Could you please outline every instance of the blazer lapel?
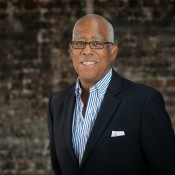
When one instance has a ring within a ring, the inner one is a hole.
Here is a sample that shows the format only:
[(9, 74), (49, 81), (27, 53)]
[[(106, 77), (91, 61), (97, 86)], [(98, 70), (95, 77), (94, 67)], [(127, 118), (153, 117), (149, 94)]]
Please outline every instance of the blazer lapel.
[(64, 126), (65, 131), (62, 133), (65, 133), (66, 139), (66, 145), (68, 149), (70, 156), (71, 156), (74, 163), (77, 168), (78, 164), (77, 157), (76, 157), (72, 142), (72, 126), (73, 116), (75, 104), (75, 99), (76, 101), (75, 97), (74, 88), (73, 88), (70, 94), (70, 96), (69, 94), (65, 100), (64, 105), (64, 112), (63, 114), (65, 118), (65, 128)]
[(113, 75), (107, 91), (105, 95), (104, 99), (101, 105), (100, 110), (98, 114), (95, 122), (89, 137), (83, 157), (81, 165), (82, 167), (84, 163), (85, 163), (85, 161), (91, 152), (93, 148), (102, 134), (103, 134), (103, 132), (111, 120), (120, 103), (120, 99), (118, 99), (115, 95), (121, 91), (121, 79), (113, 70)]

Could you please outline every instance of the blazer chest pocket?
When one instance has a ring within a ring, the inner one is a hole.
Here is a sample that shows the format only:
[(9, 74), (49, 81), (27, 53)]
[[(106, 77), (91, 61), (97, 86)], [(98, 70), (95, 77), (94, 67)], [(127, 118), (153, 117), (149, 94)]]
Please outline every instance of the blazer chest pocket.
[(112, 132), (107, 134), (103, 137), (102, 142), (102, 146), (113, 146), (111, 147), (119, 145), (128, 144), (128, 138), (125, 132), (123, 131), (110, 131)]

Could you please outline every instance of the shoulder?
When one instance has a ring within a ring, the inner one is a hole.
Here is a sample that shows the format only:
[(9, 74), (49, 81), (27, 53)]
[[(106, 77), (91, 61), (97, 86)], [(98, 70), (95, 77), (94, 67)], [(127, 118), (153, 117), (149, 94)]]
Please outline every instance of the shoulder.
[(52, 94), (50, 98), (51, 102), (52, 103), (56, 103), (64, 101), (64, 99), (68, 97), (74, 93), (75, 89), (75, 83), (70, 86), (64, 89), (62, 89)]
[(139, 93), (143, 93), (143, 92), (147, 94), (154, 93), (159, 93), (157, 92), (159, 91), (154, 88), (150, 86), (143, 84), (134, 82), (124, 78), (121, 78), (122, 82), (122, 84), (123, 90), (127, 90), (131, 92), (134, 92), (132, 91)]
[(162, 96), (160, 92), (154, 88), (144, 84), (134, 82), (125, 78), (121, 76), (117, 73), (114, 70), (113, 72), (113, 76), (111, 84), (113, 87), (118, 88), (117, 86), (120, 86), (121, 90), (121, 94), (122, 94), (127, 97), (134, 98), (138, 98), (142, 99), (149, 96), (153, 96), (155, 95)]
[[(117, 98), (119, 98), (122, 102), (125, 107), (127, 105), (128, 110), (131, 109), (134, 111), (134, 109), (139, 110), (143, 112), (143, 111), (147, 114), (154, 114), (159, 116), (163, 114), (165, 115), (163, 116), (167, 116), (167, 113), (165, 107), (165, 103), (162, 95), (159, 91), (152, 87), (142, 84), (133, 82), (129, 80), (122, 77), (116, 73), (116, 76), (119, 76), (121, 88), (120, 93), (117, 94)], [(117, 85), (114, 79), (112, 85), (114, 90), (114, 85), (117, 90)]]
[(137, 101), (141, 103), (143, 102), (147, 107), (146, 103), (147, 104), (150, 105), (154, 103), (159, 104), (164, 108), (165, 105), (164, 100), (162, 94), (158, 90), (154, 88), (143, 84), (137, 83), (127, 80), (123, 78), (122, 80), (123, 82), (123, 92), (125, 92), (126, 96), (130, 97), (131, 98), (135, 100), (133, 101)]

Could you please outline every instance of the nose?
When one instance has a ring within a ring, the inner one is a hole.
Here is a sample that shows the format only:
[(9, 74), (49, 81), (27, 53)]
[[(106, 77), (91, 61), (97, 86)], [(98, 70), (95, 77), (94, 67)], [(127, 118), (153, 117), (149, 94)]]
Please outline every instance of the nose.
[(92, 53), (92, 49), (90, 48), (90, 44), (88, 43), (86, 43), (85, 47), (82, 52), (82, 54), (83, 54), (87, 55)]

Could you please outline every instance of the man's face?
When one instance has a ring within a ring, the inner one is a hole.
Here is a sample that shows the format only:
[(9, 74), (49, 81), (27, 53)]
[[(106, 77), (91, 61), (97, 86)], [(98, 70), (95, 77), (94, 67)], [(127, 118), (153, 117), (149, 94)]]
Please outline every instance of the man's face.
[[(109, 70), (111, 66), (112, 61), (114, 60), (117, 54), (117, 50), (118, 50), (116, 45), (106, 44), (103, 49), (91, 49), (89, 44), (86, 44), (86, 47), (83, 49), (74, 49), (70, 44), (69, 48), (71, 59), (72, 57), (73, 66), (75, 70), (79, 76), (81, 83), (85, 82), (89, 82), (93, 84), (94, 84), (102, 78)], [(74, 31), (74, 35), (73, 40), (76, 41), (82, 41), (86, 42), (97, 41), (107, 42), (109, 41), (106, 28), (102, 22), (100, 22), (89, 20), (84, 20), (79, 23), (76, 27)]]

